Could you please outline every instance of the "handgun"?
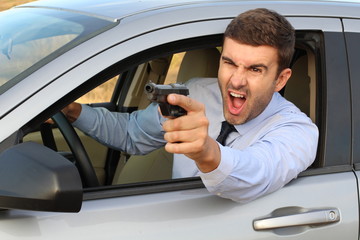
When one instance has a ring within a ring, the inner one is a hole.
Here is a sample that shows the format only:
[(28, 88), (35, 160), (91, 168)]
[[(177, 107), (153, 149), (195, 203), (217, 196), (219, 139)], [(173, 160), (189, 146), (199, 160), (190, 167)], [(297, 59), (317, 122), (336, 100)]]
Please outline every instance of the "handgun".
[(148, 99), (153, 102), (157, 102), (159, 104), (161, 112), (163, 116), (175, 117), (176, 118), (187, 114), (186, 110), (181, 107), (176, 105), (172, 105), (167, 102), (167, 96), (172, 93), (180, 94), (186, 96), (190, 93), (188, 89), (185, 85), (176, 83), (168, 84), (169, 85), (156, 84), (152, 82), (150, 82), (145, 85), (144, 89)]

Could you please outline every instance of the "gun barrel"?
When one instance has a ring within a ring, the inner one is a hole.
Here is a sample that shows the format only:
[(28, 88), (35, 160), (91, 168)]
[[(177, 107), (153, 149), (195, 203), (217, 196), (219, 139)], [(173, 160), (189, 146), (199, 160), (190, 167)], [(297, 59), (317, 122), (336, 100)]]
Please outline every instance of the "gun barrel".
[(147, 83), (145, 86), (145, 91), (148, 93), (153, 93), (154, 92), (156, 88), (156, 84), (152, 83)]
[(166, 116), (178, 117), (187, 114), (185, 110), (179, 106), (173, 105), (168, 104), (167, 100), (167, 96), (172, 93), (181, 94), (186, 96), (190, 93), (188, 89), (185, 85), (173, 83), (173, 84), (164, 85), (160, 84), (158, 85), (152, 82), (150, 82), (145, 85), (144, 90), (146, 94), (148, 99), (153, 102), (157, 102), (163, 115)]

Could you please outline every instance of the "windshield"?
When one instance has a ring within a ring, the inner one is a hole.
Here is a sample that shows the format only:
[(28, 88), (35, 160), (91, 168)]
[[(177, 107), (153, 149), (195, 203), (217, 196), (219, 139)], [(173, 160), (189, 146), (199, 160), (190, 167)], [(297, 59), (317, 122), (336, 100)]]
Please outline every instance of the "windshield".
[(93, 36), (110, 28), (118, 23), (76, 13), (49, 9), (28, 8), (16, 8), (0, 13), (0, 95), (8, 89), (39, 68), (58, 56)]

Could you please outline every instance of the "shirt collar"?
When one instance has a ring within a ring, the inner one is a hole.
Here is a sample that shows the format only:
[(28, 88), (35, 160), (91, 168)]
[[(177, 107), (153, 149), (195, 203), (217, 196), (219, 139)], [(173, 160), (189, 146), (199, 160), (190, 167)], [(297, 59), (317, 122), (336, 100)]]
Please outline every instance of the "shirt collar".
[(274, 114), (275, 110), (277, 107), (279, 103), (279, 98), (280, 100), (281, 96), (278, 92), (275, 92), (273, 95), (271, 100), (267, 106), (263, 111), (262, 113), (261, 113), (255, 118), (243, 124), (237, 125), (235, 125), (235, 127), (239, 134), (242, 135), (246, 134), (248, 131), (252, 129), (258, 125), (266, 119)]

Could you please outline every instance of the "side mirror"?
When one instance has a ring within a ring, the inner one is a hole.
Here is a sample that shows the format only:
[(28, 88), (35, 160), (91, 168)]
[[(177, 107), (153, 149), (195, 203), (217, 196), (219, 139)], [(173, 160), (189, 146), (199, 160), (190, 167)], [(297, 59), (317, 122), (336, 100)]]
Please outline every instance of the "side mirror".
[(81, 179), (78, 171), (75, 165), (59, 154), (52, 150), (42, 145), (31, 142), (27, 142), (11, 147), (0, 154), (0, 208), (11, 209), (17, 209), (41, 211), (66, 212), (79, 212), (81, 208), (83, 192)]

